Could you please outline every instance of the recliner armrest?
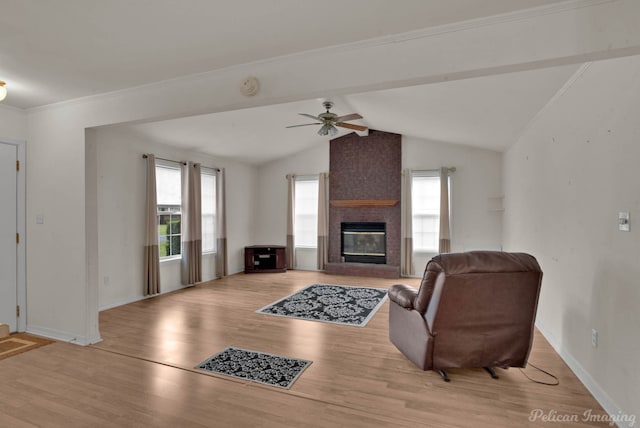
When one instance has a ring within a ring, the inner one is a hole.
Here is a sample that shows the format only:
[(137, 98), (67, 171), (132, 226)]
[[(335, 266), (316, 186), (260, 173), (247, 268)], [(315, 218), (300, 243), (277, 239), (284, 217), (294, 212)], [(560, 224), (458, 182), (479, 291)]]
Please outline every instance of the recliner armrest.
[(413, 303), (418, 293), (416, 289), (407, 285), (403, 284), (395, 284), (389, 288), (388, 293), (390, 300), (402, 307), (408, 310), (414, 309)]

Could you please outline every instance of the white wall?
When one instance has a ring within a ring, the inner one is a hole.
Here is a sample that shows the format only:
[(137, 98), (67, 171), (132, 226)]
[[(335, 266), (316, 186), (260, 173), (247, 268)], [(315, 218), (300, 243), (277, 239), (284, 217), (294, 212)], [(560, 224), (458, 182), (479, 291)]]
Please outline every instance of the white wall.
[[(316, 175), (320, 173), (329, 171), (329, 139), (324, 143), (287, 157), (261, 165), (258, 169), (258, 204), (260, 211), (255, 220), (255, 232), (256, 244), (286, 245), (287, 182), (285, 178), (287, 174), (302, 175)], [(298, 249), (296, 253), (296, 267), (300, 269), (315, 269), (316, 265), (317, 249)]]
[[(442, 166), (455, 166), (457, 170), (452, 178), (452, 251), (461, 251), (479, 249), (501, 249), (502, 215), (501, 211), (492, 211), (494, 207), (490, 198), (502, 196), (501, 171), (502, 155), (497, 152), (459, 145), (426, 141), (421, 139), (402, 136), (402, 156), (403, 168), (420, 169), (438, 169)], [(282, 159), (261, 166), (258, 171), (258, 181), (261, 187), (259, 194), (260, 215), (256, 220), (256, 238), (260, 243), (285, 245), (286, 239), (286, 221), (287, 189), (285, 175), (291, 173), (303, 175), (329, 171), (329, 143), (327, 143)], [(431, 254), (415, 254), (416, 275), (421, 275)], [(310, 268), (315, 265), (315, 252), (309, 254), (305, 253), (298, 256), (298, 263), (305, 268)]]
[[(498, 152), (474, 148), (462, 145), (421, 140), (413, 137), (403, 136), (402, 158), (403, 167), (415, 170), (434, 170), (444, 166), (457, 168), (450, 179), (451, 187), (451, 251), (456, 252), (485, 249), (492, 250), (500, 250), (502, 243), (502, 213), (496, 203), (502, 195), (502, 155)], [(414, 255), (415, 275), (421, 276), (428, 261), (434, 254), (418, 253)]]
[[(640, 149), (640, 56), (592, 63), (543, 111), (505, 156), (504, 162), (505, 204), (504, 243), (507, 250), (525, 250), (538, 258), (544, 273), (537, 322), (540, 329), (607, 410), (615, 414), (620, 411), (640, 417), (640, 371), (637, 364), (640, 351), (640, 222), (640, 174), (638, 166)], [(629, 211), (631, 216), (631, 232), (618, 231), (618, 211)], [(599, 332), (597, 349), (591, 346), (591, 328)]]
[[(86, 215), (85, 196), (85, 127), (80, 124), (84, 119), (83, 108), (76, 107), (44, 110), (37, 113), (29, 112), (27, 140), (27, 205), (27, 331), (77, 343), (86, 343), (98, 340), (97, 289), (88, 289), (87, 284), (87, 261), (85, 219)], [(42, 216), (43, 224), (36, 223), (37, 216)]]
[(15, 108), (0, 104), (0, 138), (15, 140), (25, 140), (27, 133), (27, 115), (25, 111)]
[[(97, 279), (99, 291), (99, 308), (103, 309), (131, 302), (143, 298), (143, 269), (145, 178), (145, 163), (142, 153), (153, 153), (158, 157), (176, 160), (189, 160), (199, 162), (204, 166), (225, 168), (228, 209), (227, 213), (228, 259), (230, 274), (244, 269), (243, 247), (251, 243), (251, 216), (254, 210), (255, 171), (254, 167), (240, 163), (182, 150), (145, 140), (121, 128), (108, 127), (95, 130), (96, 169), (87, 167), (87, 183), (91, 182), (90, 174), (96, 175), (97, 189)], [(180, 260), (161, 261), (161, 292), (169, 292), (183, 287), (180, 280)], [(203, 282), (215, 278), (215, 265), (213, 255), (204, 255), (203, 260)]]

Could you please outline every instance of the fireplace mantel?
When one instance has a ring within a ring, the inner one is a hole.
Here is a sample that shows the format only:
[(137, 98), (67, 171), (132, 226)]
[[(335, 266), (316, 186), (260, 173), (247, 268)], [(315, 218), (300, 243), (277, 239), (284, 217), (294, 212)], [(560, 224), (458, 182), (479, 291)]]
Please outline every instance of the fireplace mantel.
[(338, 207), (389, 207), (396, 206), (399, 201), (397, 200), (377, 200), (379, 199), (373, 200), (369, 199), (367, 200), (330, 200), (330, 205)]

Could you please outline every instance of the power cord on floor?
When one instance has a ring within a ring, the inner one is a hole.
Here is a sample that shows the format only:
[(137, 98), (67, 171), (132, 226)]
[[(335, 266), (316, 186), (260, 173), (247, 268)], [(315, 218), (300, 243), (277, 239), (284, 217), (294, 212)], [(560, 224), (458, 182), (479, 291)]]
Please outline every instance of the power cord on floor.
[(519, 369), (525, 377), (533, 382), (544, 385), (554, 386), (559, 385), (559, 379), (554, 375), (540, 368), (529, 362), (528, 361), (528, 365), (549, 376), (554, 379), (555, 379), (555, 383), (550, 382), (546, 382), (535, 380), (528, 376), (522, 368), (519, 368)]

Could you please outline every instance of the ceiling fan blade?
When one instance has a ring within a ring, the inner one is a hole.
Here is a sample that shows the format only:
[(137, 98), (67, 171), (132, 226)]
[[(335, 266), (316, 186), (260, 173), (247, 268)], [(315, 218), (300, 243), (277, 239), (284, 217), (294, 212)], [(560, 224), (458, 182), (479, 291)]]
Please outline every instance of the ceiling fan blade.
[(296, 125), (286, 126), (286, 128), (291, 128), (305, 126), (315, 125), (319, 125), (323, 124), (319, 122), (317, 123), (311, 123)]
[(338, 122), (342, 122), (350, 120), (355, 120), (364, 118), (359, 114), (355, 113), (352, 114), (350, 114), (342, 116), (337, 117), (336, 120)]
[(300, 113), (298, 114), (306, 117), (308, 117), (315, 120), (319, 120), (317, 116), (315, 116), (308, 114), (302, 113)]
[(368, 129), (367, 127), (359, 125), (341, 122), (337, 123), (336, 122), (335, 126), (340, 127), (351, 129), (359, 131), (364, 131)]

